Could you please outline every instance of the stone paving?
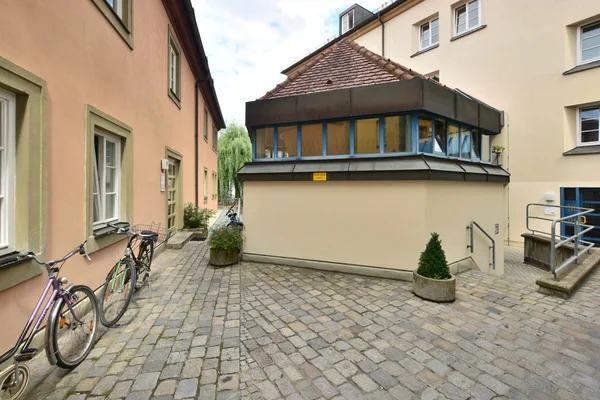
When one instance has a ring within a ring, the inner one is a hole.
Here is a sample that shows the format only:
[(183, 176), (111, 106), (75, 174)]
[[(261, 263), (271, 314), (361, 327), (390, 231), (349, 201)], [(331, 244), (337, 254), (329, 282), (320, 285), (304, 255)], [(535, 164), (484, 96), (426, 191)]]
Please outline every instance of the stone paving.
[(504, 262), (505, 260), (504, 270), (505, 278), (512, 279), (522, 282), (526, 282), (535, 284), (536, 280), (546, 273), (543, 269), (530, 265), (524, 264), (524, 249), (517, 247), (510, 247), (504, 246)]
[[(134, 301), (123, 326), (105, 331), (87, 360), (72, 372), (50, 369), (33, 384), (27, 398), (67, 399), (281, 399), (599, 399), (600, 384), (600, 276), (595, 273), (569, 301), (537, 294), (535, 284), (470, 271), (457, 276), (457, 301), (451, 304), (437, 304), (420, 300), (410, 293), (411, 284), (406, 282), (251, 263), (220, 269), (207, 266), (207, 249), (203, 243), (191, 242), (180, 251), (166, 250), (155, 262), (152, 291), (144, 290)], [(42, 358), (36, 364), (48, 363)]]

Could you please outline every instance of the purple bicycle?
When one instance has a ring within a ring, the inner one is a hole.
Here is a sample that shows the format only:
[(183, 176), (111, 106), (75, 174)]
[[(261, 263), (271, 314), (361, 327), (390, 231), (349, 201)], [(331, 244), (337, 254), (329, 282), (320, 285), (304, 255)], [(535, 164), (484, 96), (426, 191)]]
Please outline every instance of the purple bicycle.
[[(65, 277), (57, 277), (66, 260), (78, 253), (90, 260), (85, 248), (86, 241), (62, 258), (42, 263), (33, 253), (19, 253), (13, 261), (19, 261), (25, 259), (31, 259), (46, 267), (48, 274), (49, 280), (35, 308), (17, 341), (13, 349), (0, 358), (0, 364), (13, 357), (14, 361), (13, 365), (0, 374), (0, 400), (14, 400), (19, 398), (26, 389), (30, 374), (27, 365), (23, 363), (32, 359), (39, 350), (30, 346), (35, 334), (40, 327), (47, 314), (48, 316), (45, 340), (46, 354), (51, 365), (57, 365), (62, 368), (71, 369), (82, 363), (91, 350), (97, 334), (99, 318), (98, 305), (95, 294), (89, 287), (81, 285), (73, 285), (65, 286), (68, 282)], [(52, 293), (31, 331), (33, 323), (48, 293)]]

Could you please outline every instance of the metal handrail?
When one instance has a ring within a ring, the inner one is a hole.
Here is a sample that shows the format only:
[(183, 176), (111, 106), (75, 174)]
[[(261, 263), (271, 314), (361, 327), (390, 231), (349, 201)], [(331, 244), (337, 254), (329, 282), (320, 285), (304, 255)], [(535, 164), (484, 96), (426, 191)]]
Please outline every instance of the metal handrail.
[(466, 245), (472, 254), (474, 251), (474, 231), (473, 226), (476, 226), (493, 244), (488, 248), (492, 249), (492, 261), (489, 265), (494, 271), (496, 266), (495, 259), (496, 259), (495, 254), (496, 254), (495, 249), (495, 241), (476, 221), (471, 221), (467, 227), (470, 231), (470, 245)]
[[(529, 203), (526, 209), (526, 228), (534, 234), (537, 233), (550, 236), (551, 246), (550, 250), (551, 254), (550, 258), (551, 270), (554, 276), (554, 280), (558, 282), (558, 273), (572, 263), (577, 263), (580, 256), (589, 251), (594, 245), (594, 243), (582, 239), (584, 234), (594, 229), (595, 226), (582, 224), (579, 217), (584, 216), (595, 211), (593, 208), (585, 208), (570, 206), (551, 205), (538, 203)], [(565, 209), (579, 212), (563, 217), (555, 219), (542, 217), (530, 216), (530, 206)], [(574, 244), (574, 255), (565, 261), (559, 266), (556, 265), (556, 250), (566, 244), (571, 242)], [(542, 220), (551, 222), (551, 232), (546, 232), (530, 228), (530, 221), (531, 219)], [(570, 236), (565, 236), (561, 234), (556, 235), (556, 227), (557, 223), (574, 225), (574, 235)], [(580, 243), (586, 246), (580, 251)], [(557, 237), (560, 239), (557, 244)]]

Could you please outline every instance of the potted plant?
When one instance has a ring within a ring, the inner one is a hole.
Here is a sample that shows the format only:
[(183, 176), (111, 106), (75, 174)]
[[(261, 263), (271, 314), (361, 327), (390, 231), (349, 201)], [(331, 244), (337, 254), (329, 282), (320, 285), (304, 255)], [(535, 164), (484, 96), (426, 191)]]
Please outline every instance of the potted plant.
[(421, 254), (418, 268), (413, 274), (413, 293), (419, 297), (428, 300), (438, 302), (450, 302), (455, 300), (456, 284), (455, 276), (451, 276), (444, 251), (438, 234), (433, 232), (425, 250)]
[(238, 262), (238, 256), (241, 250), (244, 239), (241, 229), (237, 228), (231, 228), (224, 226), (220, 226), (213, 229), (212, 228), (208, 241), (210, 248), (210, 253), (209, 264), (216, 266), (227, 266), (232, 265)]
[(194, 233), (193, 237), (197, 238), (206, 239), (208, 232), (208, 225), (210, 218), (214, 215), (214, 211), (198, 207), (191, 203), (187, 203), (184, 209), (184, 231), (190, 231)]
[(499, 166), (501, 165), (500, 161), (500, 157), (502, 153), (503, 153), (505, 149), (503, 146), (499, 145), (496, 145), (492, 146), (492, 151), (495, 155), (495, 164)]

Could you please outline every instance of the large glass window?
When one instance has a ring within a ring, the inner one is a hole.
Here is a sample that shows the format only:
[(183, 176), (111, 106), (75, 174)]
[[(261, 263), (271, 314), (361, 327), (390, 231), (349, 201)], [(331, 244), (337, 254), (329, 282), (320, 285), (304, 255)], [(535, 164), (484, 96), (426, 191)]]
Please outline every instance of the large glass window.
[(472, 147), (471, 158), (474, 159), (480, 159), (481, 161), (481, 134), (478, 130), (473, 130), (471, 135), (472, 139)]
[(460, 157), (460, 134), (458, 126), (454, 124), (448, 124), (448, 150), (447, 154), (451, 157)]
[(580, 53), (579, 52), (580, 63), (586, 63), (600, 60), (600, 21), (593, 22), (594, 23), (581, 27), (579, 43)]
[(430, 153), (433, 151), (433, 122), (431, 118), (420, 116), (418, 125), (419, 133), (419, 152)]
[(588, 145), (591, 144), (597, 144), (600, 140), (599, 134), (600, 122), (600, 106), (594, 106), (596, 107), (579, 108), (579, 133), (580, 131), (579, 140), (580, 144)]
[(100, 132), (96, 132), (94, 138), (95, 163), (94, 167), (94, 189), (93, 193), (94, 199), (94, 224), (119, 220), (120, 168), (121, 152), (120, 140), (110, 135)]
[(480, 7), (479, 0), (474, 0), (455, 8), (455, 35), (463, 33), (476, 28), (480, 25)]
[(442, 153), (446, 154), (447, 141), (446, 122), (445, 120), (437, 119), (434, 122), (434, 128), (435, 139), (434, 143), (436, 148), (434, 148), (435, 152)]
[(16, 171), (15, 167), (16, 163), (15, 144), (16, 136), (15, 132), (16, 102), (16, 98), (14, 94), (0, 88), (0, 252), (5, 252), (14, 250), (14, 225), (15, 185), (14, 178), (16, 175)]
[(461, 142), (460, 151), (460, 158), (471, 159), (472, 146), (471, 133), (470, 129), (465, 127), (461, 127), (460, 144)]
[(268, 159), (273, 158), (274, 154), (274, 128), (271, 127), (267, 128), (262, 128), (256, 129), (256, 150), (255, 159)]
[(302, 125), (302, 157), (313, 156), (323, 156), (323, 126), (320, 122), (319, 124), (308, 124)]
[(338, 122), (329, 122), (327, 125), (327, 155), (346, 155), (350, 153), (350, 121), (340, 121)]
[(481, 137), (482, 146), (481, 157), (481, 161), (486, 162), (490, 162), (491, 160), (491, 137), (488, 135), (482, 134)]
[(410, 117), (408, 116), (385, 117), (385, 135), (384, 152), (388, 153), (403, 152), (411, 152), (411, 140)]
[(291, 126), (278, 126), (278, 158), (296, 157), (298, 156), (297, 133), (297, 125)]
[(420, 27), (420, 50), (426, 49), (439, 43), (439, 20), (440, 19), (436, 18), (427, 22)]
[(377, 118), (370, 119), (356, 120), (355, 125), (355, 154), (371, 154), (379, 152), (379, 119)]

